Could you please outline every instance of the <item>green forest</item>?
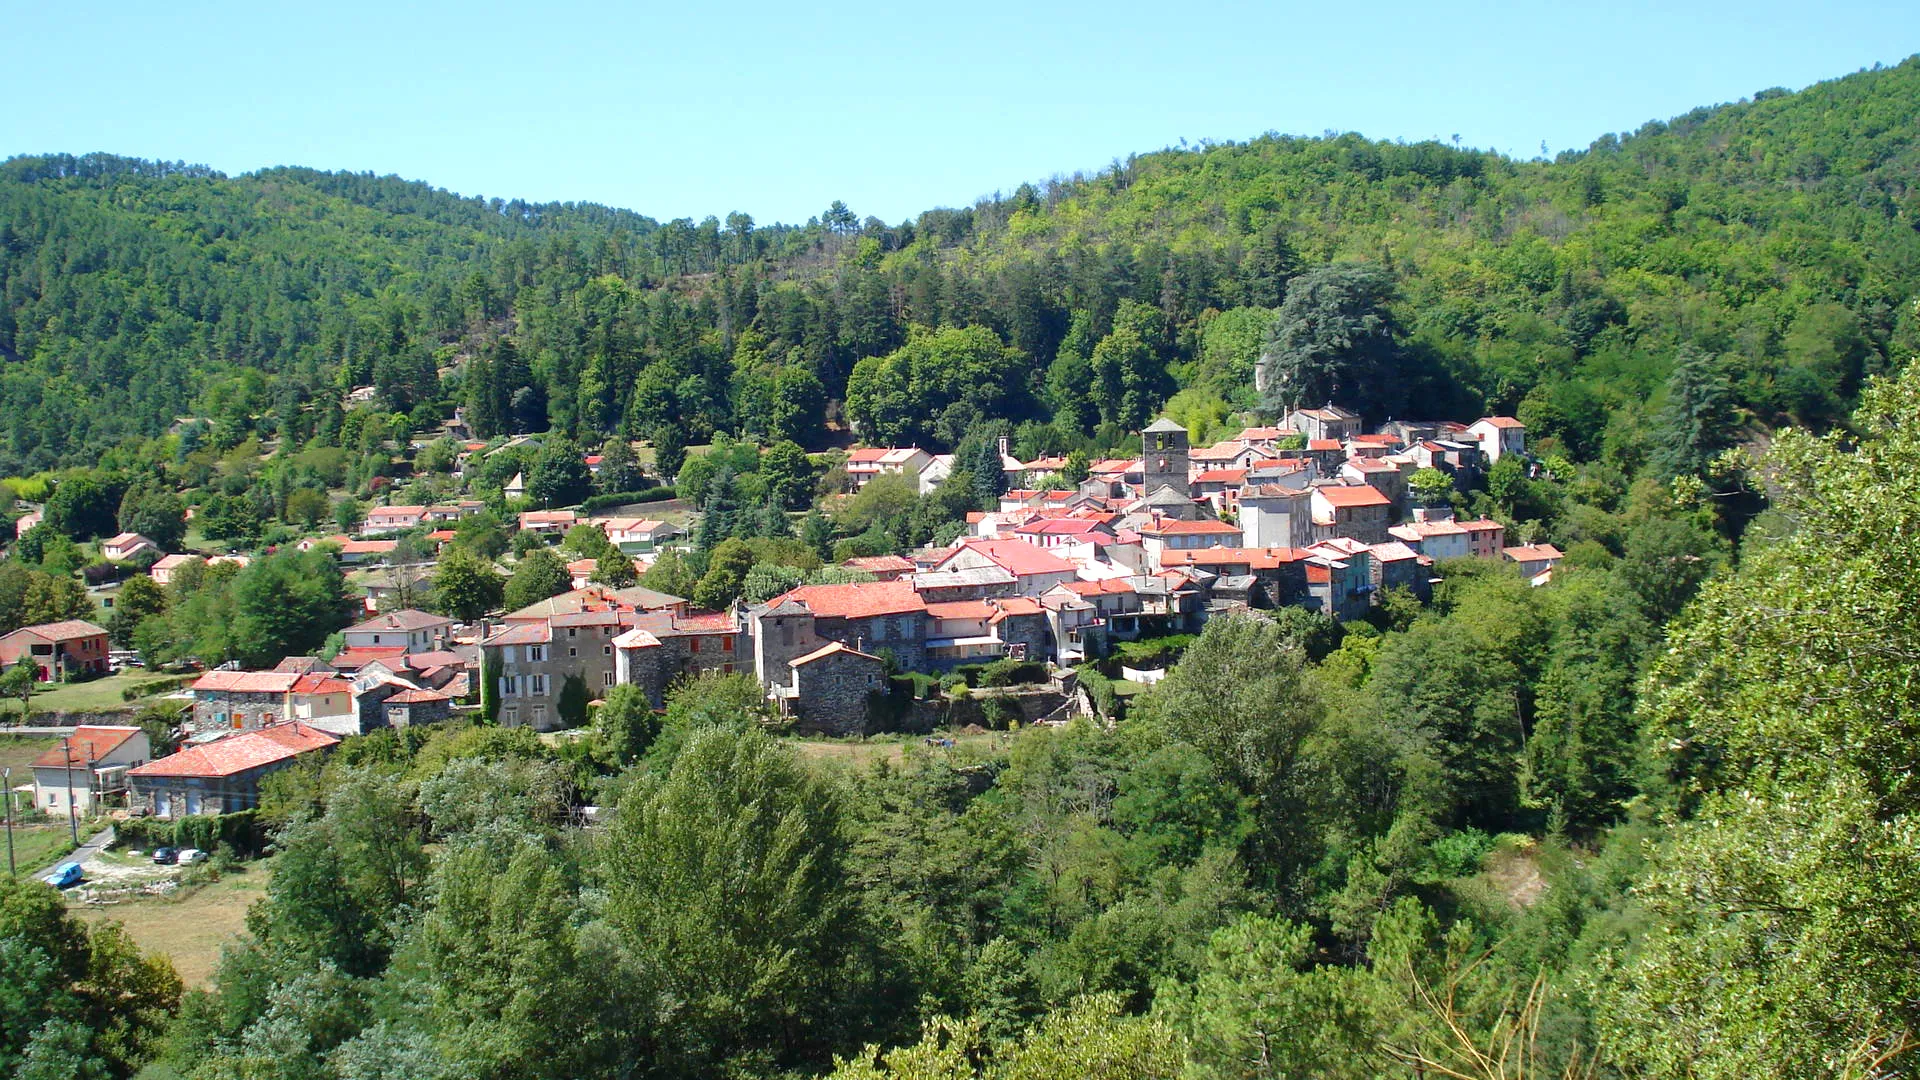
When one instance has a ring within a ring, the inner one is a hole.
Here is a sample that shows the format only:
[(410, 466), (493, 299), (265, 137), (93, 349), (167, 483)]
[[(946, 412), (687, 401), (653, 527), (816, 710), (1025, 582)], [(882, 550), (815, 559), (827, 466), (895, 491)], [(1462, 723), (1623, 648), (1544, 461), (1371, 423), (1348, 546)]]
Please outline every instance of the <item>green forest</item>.
[[(1168, 414), (1202, 443), (1321, 396), (1383, 420), (1517, 415), (1538, 468), (1507, 458), (1458, 504), (1567, 551), (1546, 589), (1492, 560), (1446, 563), (1432, 605), (1389, 601), (1347, 625), (1296, 608), (1215, 618), (1123, 716), (848, 763), (791, 740), (750, 676), (684, 681), (659, 713), (622, 685), (571, 741), (477, 723), (376, 732), (271, 779), (256, 820), (273, 860), (266, 894), (200, 990), (31, 880), (0, 882), (0, 1076), (332, 1080), (495, 1078), (1187, 1078), (1904, 1077), (1920, 1074), (1920, 819), (1916, 819), (1920, 449), (1920, 57), (1793, 92), (1774, 89), (1531, 162), (1444, 144), (1274, 136), (1141, 155), (890, 225), (836, 203), (805, 225), (654, 219), (597, 206), (476, 200), (393, 178), (282, 168), (244, 175), (101, 155), (14, 157), (0, 171), (0, 476), (46, 514), (0, 565), (4, 627), (87, 613), (81, 544), (124, 528), (177, 543), (186, 531), (261, 557), (136, 587), (109, 627), (119, 646), (262, 663), (315, 648), (349, 616), (333, 559), (269, 547), (323, 527), (353, 531), (371, 498), (450, 498), (456, 408), (482, 441), (544, 432), (541, 448), (488, 459), (466, 483), (491, 509), (464, 521), (422, 604), (466, 618), (564, 591), (567, 567), (535, 540), (503, 581), (507, 512), (665, 486), (705, 513), (688, 557), (663, 556), (640, 582), (716, 608), (833, 575), (832, 561), (949, 540), (966, 513), (994, 505), (998, 436), (1021, 458), (1128, 453), (1143, 422)], [(856, 441), (956, 451), (954, 481), (925, 496), (877, 481), (851, 500), (815, 500), (835, 451)], [(589, 479), (580, 452), (605, 444), (609, 461)], [(528, 501), (502, 496), (524, 467)]]

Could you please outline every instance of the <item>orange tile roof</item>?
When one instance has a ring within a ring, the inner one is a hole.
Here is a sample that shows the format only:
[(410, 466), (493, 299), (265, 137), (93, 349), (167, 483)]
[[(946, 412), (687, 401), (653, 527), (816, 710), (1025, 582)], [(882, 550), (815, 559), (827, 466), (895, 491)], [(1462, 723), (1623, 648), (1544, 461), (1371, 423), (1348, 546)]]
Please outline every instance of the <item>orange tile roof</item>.
[(1110, 595), (1133, 593), (1137, 589), (1125, 578), (1112, 578), (1093, 581), (1077, 581), (1065, 583), (1062, 587), (1068, 589), (1081, 596)]
[(227, 777), (336, 745), (342, 740), (339, 736), (298, 722), (288, 722), (234, 735), (185, 750), (129, 770), (129, 776), (145, 778), (180, 777)]
[(1339, 509), (1350, 509), (1390, 505), (1392, 501), (1376, 489), (1367, 485), (1351, 485), (1347, 486), (1325, 486), (1312, 489), (1332, 506)]
[(1564, 557), (1564, 553), (1551, 544), (1513, 546), (1504, 548), (1502, 553), (1505, 558), (1517, 562), (1553, 561)]
[(385, 699), (386, 704), (409, 704), (451, 700), (448, 695), (436, 691), (425, 689), (414, 689), (400, 692)]
[(69, 765), (79, 766), (102, 759), (142, 730), (137, 727), (113, 726), (80, 726), (75, 728), (65, 745), (56, 745), (35, 758), (32, 763), (33, 768), (63, 768)]
[(853, 557), (842, 561), (840, 565), (847, 568), (877, 573), (894, 572), (912, 572), (916, 567), (912, 561), (897, 555), (883, 555), (870, 557)]
[(87, 637), (107, 635), (107, 631), (93, 623), (83, 620), (64, 620), (55, 622), (22, 627), (13, 633), (27, 632), (56, 643)]
[(907, 581), (877, 582), (801, 586), (769, 601), (769, 606), (777, 606), (788, 599), (805, 605), (819, 618), (856, 619), (924, 611), (927, 605)]
[(1510, 429), (1523, 429), (1525, 425), (1515, 418), (1506, 416), (1492, 416), (1483, 418), (1476, 423), (1485, 423), (1497, 428)]
[(831, 642), (821, 648), (791, 661), (789, 666), (800, 667), (835, 654), (842, 653), (879, 663), (880, 658), (854, 649), (839, 642)]
[(1304, 549), (1286, 547), (1252, 548), (1215, 546), (1210, 548), (1170, 551), (1163, 554), (1163, 567), (1194, 566), (1247, 565), (1250, 569), (1273, 569), (1308, 558), (1311, 554)]
[(266, 694), (285, 694), (301, 676), (295, 673), (281, 672), (211, 671), (202, 675), (189, 689), (195, 691)]
[(1343, 445), (1339, 440), (1325, 439), (1308, 440), (1306, 449), (1310, 451), (1337, 451), (1343, 449)]
[(1192, 478), (1193, 483), (1239, 483), (1244, 481), (1248, 471), (1245, 467), (1238, 469), (1220, 469), (1203, 471)]

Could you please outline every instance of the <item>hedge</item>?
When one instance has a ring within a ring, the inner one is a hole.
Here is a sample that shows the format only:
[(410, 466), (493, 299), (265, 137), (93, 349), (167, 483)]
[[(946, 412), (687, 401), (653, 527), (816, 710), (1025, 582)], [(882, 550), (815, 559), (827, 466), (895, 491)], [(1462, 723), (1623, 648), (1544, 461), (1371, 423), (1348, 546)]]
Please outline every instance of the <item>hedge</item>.
[(658, 486), (653, 488), (638, 491), (609, 493), (590, 497), (581, 504), (581, 513), (586, 514), (594, 514), (609, 508), (623, 505), (655, 502), (670, 500), (677, 497), (676, 490), (670, 487)]
[(264, 850), (267, 842), (266, 829), (254, 809), (221, 815), (193, 815), (171, 820), (151, 817), (130, 819), (115, 824), (115, 846), (149, 850), (162, 846), (189, 847), (213, 853), (223, 845), (242, 858), (253, 858)]

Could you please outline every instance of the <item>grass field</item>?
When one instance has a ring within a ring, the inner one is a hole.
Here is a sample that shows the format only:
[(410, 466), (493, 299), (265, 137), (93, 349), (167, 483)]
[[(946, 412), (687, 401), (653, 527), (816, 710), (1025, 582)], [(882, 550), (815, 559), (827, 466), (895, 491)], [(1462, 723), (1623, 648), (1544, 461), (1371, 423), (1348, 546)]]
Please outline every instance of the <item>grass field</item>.
[[(904, 760), (910, 748), (931, 752), (925, 745), (923, 736), (884, 736), (863, 740), (794, 739), (787, 741), (804, 757), (810, 760), (843, 762), (859, 769), (882, 759), (898, 765)], [(941, 732), (929, 737), (953, 739), (958, 745), (982, 748), (1004, 748), (1011, 737), (1008, 732), (987, 732), (971, 734), (958, 734)]]
[[(32, 716), (37, 720), (52, 714), (66, 712), (97, 712), (138, 708), (138, 703), (125, 702), (121, 693), (128, 688), (161, 683), (165, 677), (144, 671), (135, 670), (79, 683), (54, 686), (36, 692), (32, 699)], [(0, 716), (15, 716), (19, 710), (19, 702), (12, 700), (0, 702)]]
[[(37, 873), (73, 849), (72, 836), (68, 823), (63, 819), (56, 823), (17, 826), (12, 830), (17, 874), (22, 877)], [(97, 826), (83, 820), (78, 831), (83, 842)]]
[(244, 936), (246, 909), (265, 892), (271, 859), (261, 860), (224, 874), (218, 882), (184, 888), (170, 897), (143, 897), (105, 906), (70, 905), (70, 913), (90, 923), (120, 922), (142, 950), (169, 957), (188, 988), (207, 985), (219, 960), (221, 947)]
[(0, 768), (12, 768), (14, 785), (31, 784), (33, 779), (29, 766), (31, 762), (43, 752), (59, 745), (58, 736), (25, 736), (0, 733)]

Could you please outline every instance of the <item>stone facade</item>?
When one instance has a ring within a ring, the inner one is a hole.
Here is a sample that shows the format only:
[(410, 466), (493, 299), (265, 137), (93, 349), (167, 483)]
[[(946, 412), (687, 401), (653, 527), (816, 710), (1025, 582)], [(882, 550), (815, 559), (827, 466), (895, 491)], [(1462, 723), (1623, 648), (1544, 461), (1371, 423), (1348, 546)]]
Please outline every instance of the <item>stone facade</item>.
[(885, 694), (888, 688), (885, 661), (834, 642), (792, 662), (790, 682), (776, 696), (784, 712), (793, 717), (797, 730), (832, 735), (866, 734), (870, 726), (870, 703), (873, 696)]

